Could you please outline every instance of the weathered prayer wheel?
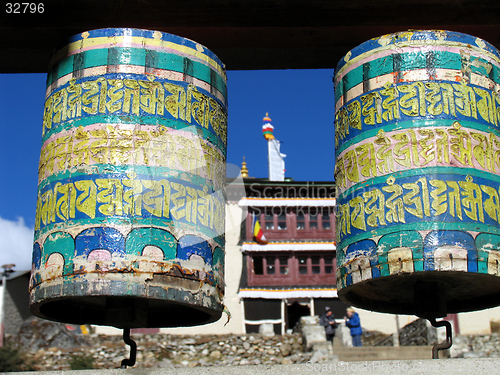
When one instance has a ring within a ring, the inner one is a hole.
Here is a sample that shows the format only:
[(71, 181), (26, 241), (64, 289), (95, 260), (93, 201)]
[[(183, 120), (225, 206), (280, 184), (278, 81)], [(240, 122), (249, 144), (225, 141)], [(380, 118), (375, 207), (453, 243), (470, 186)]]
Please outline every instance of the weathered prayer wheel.
[(31, 311), (39, 317), (67, 323), (107, 325), (123, 328), (191, 326), (217, 321), (222, 314), (224, 247), (225, 200), (224, 196), (227, 129), (227, 92), (225, 68), (219, 59), (205, 47), (191, 40), (158, 31), (119, 28), (88, 31), (72, 37), (68, 45), (56, 52), (51, 61), (45, 102), (32, 273), (30, 288)]
[(335, 124), (337, 203), (337, 286), (340, 298), (357, 307), (383, 312), (438, 317), (451, 313), (483, 309), (500, 304), (500, 131), (500, 52), (486, 41), (472, 36), (450, 31), (416, 31), (412, 30), (383, 36), (366, 42), (350, 51), (338, 64), (334, 80), (336, 107)]

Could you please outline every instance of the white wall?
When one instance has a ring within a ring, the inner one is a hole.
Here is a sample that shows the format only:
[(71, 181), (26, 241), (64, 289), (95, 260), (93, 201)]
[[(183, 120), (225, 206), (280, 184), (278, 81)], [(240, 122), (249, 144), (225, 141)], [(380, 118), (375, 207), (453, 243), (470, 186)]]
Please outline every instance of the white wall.
[[(496, 307), (489, 309), (465, 313), (459, 313), (458, 318), (461, 335), (478, 334), (491, 334), (490, 321), (500, 321), (500, 307)], [(388, 334), (396, 332), (396, 318), (394, 314), (379, 313), (361, 309), (355, 308), (360, 317), (362, 327), (368, 330), (376, 330)], [(400, 328), (417, 319), (417, 317), (412, 315), (399, 315), (399, 322)]]
[[(397, 327), (396, 320), (396, 315), (393, 314), (381, 313), (355, 308), (355, 310), (359, 316), (361, 321), (361, 325), (364, 329), (372, 331), (376, 330), (386, 334), (391, 334), (395, 332)], [(399, 327), (401, 328), (406, 325), (419, 318), (412, 315), (398, 315), (399, 321)]]
[(487, 334), (491, 333), (490, 325), (490, 321), (493, 320), (497, 321), (500, 320), (500, 307), (496, 307), (494, 308), (466, 313), (460, 313), (458, 317), (461, 333), (462, 335), (475, 334)]

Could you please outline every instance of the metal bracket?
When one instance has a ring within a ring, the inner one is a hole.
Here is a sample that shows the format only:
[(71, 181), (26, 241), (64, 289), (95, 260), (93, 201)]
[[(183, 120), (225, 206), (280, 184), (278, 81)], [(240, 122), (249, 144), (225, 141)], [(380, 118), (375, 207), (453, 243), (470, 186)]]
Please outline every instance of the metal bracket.
[(135, 341), (131, 339), (130, 334), (130, 330), (129, 328), (125, 328), (123, 332), (123, 339), (125, 343), (126, 344), (130, 346), (130, 354), (129, 359), (126, 358), (122, 360), (121, 365), (121, 369), (126, 369), (128, 365), (130, 367), (131, 367), (135, 365), (136, 361), (137, 345)]
[(448, 349), (452, 346), (452, 327), (449, 321), (436, 321), (435, 318), (428, 318), (429, 321), (433, 327), (440, 327), (445, 326), (446, 328), (446, 340), (443, 342), (439, 344), (434, 345), (432, 349), (432, 358), (435, 359), (439, 359), (438, 352), (439, 350), (443, 350)]

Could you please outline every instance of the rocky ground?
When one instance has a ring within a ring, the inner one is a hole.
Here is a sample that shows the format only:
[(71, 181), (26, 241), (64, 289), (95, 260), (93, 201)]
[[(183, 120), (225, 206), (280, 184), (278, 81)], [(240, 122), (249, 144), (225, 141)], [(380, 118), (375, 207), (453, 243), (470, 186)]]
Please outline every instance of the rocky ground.
[[(131, 335), (138, 346), (136, 367), (158, 367), (163, 368), (209, 366), (226, 366), (266, 364), (290, 364), (307, 362), (311, 357), (312, 353), (303, 353), (300, 335), (275, 336), (269, 337), (258, 335), (200, 336), (148, 335)], [(129, 356), (129, 347), (124, 344), (121, 336), (91, 335), (84, 336), (91, 346), (81, 346), (77, 348), (66, 349), (60, 348), (41, 348), (27, 351), (28, 359), (34, 361), (35, 370), (68, 370), (72, 360), (87, 356), (86, 363), (92, 363), (94, 368), (119, 368), (121, 361)]]
[(450, 356), (453, 358), (500, 358), (500, 336), (497, 332), (489, 335), (470, 335), (456, 336), (453, 340), (453, 344), (450, 350)]
[[(300, 334), (268, 336), (259, 334), (237, 335), (209, 335), (187, 336), (160, 334), (133, 334), (132, 339), (138, 344), (137, 359), (134, 367), (151, 368), (174, 368), (179, 367), (293, 364), (318, 361), (318, 352), (304, 351), (308, 338)], [(41, 320), (26, 321), (18, 336), (7, 338), (11, 345), (20, 348), (25, 354), (27, 363), (31, 363), (34, 370), (63, 370), (89, 368), (104, 369), (119, 368), (122, 360), (129, 357), (130, 349), (123, 341), (122, 336), (109, 336), (93, 334), (77, 334), (69, 326)], [(457, 336), (453, 338), (453, 345), (449, 353), (451, 357), (478, 358), (500, 357), (500, 334)], [(390, 337), (379, 332), (366, 332), (363, 336), (363, 346), (393, 345)], [(423, 335), (424, 325), (413, 324), (407, 336), (429, 339), (429, 334)], [(404, 346), (405, 338), (400, 335), (400, 340)], [(414, 338), (408, 345), (415, 345)], [(334, 360), (330, 354), (326, 359)], [(425, 345), (433, 345), (428, 341)]]

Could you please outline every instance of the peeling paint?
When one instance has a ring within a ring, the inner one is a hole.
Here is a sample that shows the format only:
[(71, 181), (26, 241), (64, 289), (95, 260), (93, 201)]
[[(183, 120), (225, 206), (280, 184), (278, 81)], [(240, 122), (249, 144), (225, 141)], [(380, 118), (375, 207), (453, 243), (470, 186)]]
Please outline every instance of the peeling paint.
[[(44, 114), (32, 273), (30, 281), (30, 308), (36, 316), (57, 321), (112, 325), (119, 327), (150, 327), (204, 324), (218, 319), (222, 313), (224, 289), (223, 270), (224, 263), (225, 175), (227, 124), (227, 84), (223, 65), (210, 50), (193, 41), (158, 31), (127, 29), (102, 29), (85, 32), (71, 39), (71, 55), (64, 49), (56, 53), (51, 63)], [(123, 36), (134, 42), (122, 46)]]
[(490, 44), (478, 38), (456, 32), (435, 30), (409, 30), (372, 39), (350, 51), (347, 59), (340, 59), (335, 77), (336, 117), (335, 121), (337, 204), (336, 236), (337, 244), (337, 262), (336, 279), (340, 298), (352, 305), (381, 312), (413, 314), (417, 311), (415, 292), (416, 284), (439, 285), (449, 313), (497, 306), (500, 288), (500, 213), (498, 185), (500, 181), (500, 163), (494, 158), (499, 152), (500, 97), (497, 89), (500, 84), (500, 52)]

